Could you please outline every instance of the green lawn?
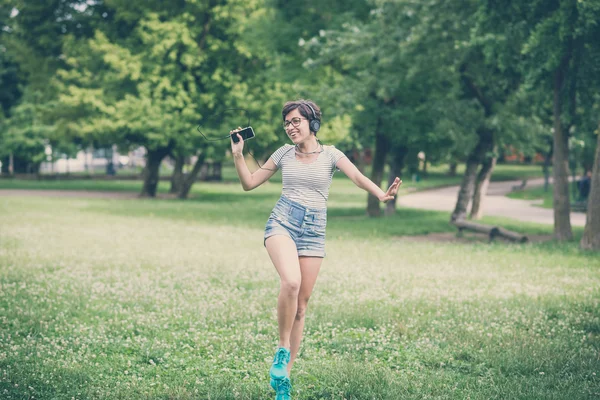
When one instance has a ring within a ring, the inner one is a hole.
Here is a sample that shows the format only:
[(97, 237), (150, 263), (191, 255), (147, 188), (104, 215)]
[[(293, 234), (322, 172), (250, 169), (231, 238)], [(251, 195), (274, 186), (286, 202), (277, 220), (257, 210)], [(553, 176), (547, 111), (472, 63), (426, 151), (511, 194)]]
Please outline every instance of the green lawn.
[[(72, 190), (114, 191), (137, 192), (141, 191), (142, 185), (142, 180), (122, 180), (116, 179), (68, 179), (44, 180), (0, 179), (0, 189), (39, 189)], [(406, 191), (424, 190), (442, 186), (456, 185), (460, 184), (464, 170), (464, 165), (459, 165), (456, 176), (447, 176), (447, 166), (431, 167), (426, 177), (420, 177), (420, 181), (413, 181), (411, 176), (402, 176), (403, 182), (402, 189)], [(492, 177), (493, 181), (517, 180), (527, 178), (538, 178), (543, 176), (541, 166), (529, 165), (516, 165), (504, 164), (496, 167)], [(225, 163), (223, 167), (223, 184), (240, 184), (233, 165)], [(169, 181), (160, 181), (158, 193), (168, 193), (170, 186)], [(334, 181), (349, 181), (343, 173), (338, 171), (334, 176)], [(193, 193), (200, 193), (205, 189), (197, 188), (208, 184), (201, 182), (197, 182), (192, 189)], [(270, 183), (281, 184), (281, 174), (277, 173), (271, 178)], [(368, 169), (365, 174), (370, 177)]]
[[(268, 213), (279, 193), (280, 185), (267, 185), (247, 194), (237, 185), (200, 184), (190, 201), (167, 200), (0, 197), (0, 399), (273, 399), (267, 371), (277, 342), (275, 305), (279, 280), (262, 245), (262, 232)], [(395, 218), (367, 219), (363, 214), (365, 194), (338, 179), (331, 192), (327, 255), (309, 307), (304, 344), (292, 375), (295, 399), (590, 399), (600, 397), (600, 257), (578, 251), (577, 244), (435, 243), (403, 236), (429, 232), (452, 232), (446, 213), (402, 209)], [(511, 223), (527, 233), (551, 233), (552, 226)]]
[[(552, 209), (553, 207), (553, 185), (549, 185), (548, 189), (549, 190), (545, 191), (543, 186), (539, 186), (530, 188), (520, 191), (513, 192), (506, 195), (510, 198), (526, 200), (541, 200), (539, 205), (540, 207)], [(573, 192), (572, 182), (569, 185), (569, 192), (572, 202), (576, 201), (575, 200), (575, 196)]]

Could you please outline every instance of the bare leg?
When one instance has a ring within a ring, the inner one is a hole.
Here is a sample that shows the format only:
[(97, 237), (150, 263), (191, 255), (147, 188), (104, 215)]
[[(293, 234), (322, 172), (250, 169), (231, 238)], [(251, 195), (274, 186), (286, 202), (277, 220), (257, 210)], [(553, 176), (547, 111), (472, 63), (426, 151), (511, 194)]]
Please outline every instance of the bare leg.
[(291, 238), (283, 235), (276, 235), (267, 238), (265, 243), (269, 255), (276, 269), (280, 276), (280, 289), (277, 308), (279, 333), (279, 347), (290, 348), (290, 337), (295, 317), (297, 312), (298, 300), (298, 295), (301, 283), (301, 277), (300, 266), (296, 247)]
[(290, 340), (291, 344), (291, 357), (287, 367), (288, 371), (288, 375), (291, 370), (299, 350), (303, 334), (303, 330), (305, 322), (305, 314), (308, 302), (317, 279), (323, 259), (319, 257), (299, 257), (299, 261), (301, 273), (301, 283), (298, 298), (298, 303), (294, 323), (291, 332), (291, 336)]

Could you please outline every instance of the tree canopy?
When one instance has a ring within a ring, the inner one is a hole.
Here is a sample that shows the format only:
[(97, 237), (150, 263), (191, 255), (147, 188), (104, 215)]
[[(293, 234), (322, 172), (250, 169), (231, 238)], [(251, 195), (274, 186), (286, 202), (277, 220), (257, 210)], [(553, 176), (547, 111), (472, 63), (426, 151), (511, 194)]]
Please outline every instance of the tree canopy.
[[(419, 168), (418, 154), (425, 154), (422, 164), (467, 162), (467, 167), (452, 219), (465, 217), (468, 203), (479, 198), (499, 156), (506, 152), (553, 157), (556, 239), (571, 239), (567, 178), (571, 170), (592, 171), (597, 150), (597, 95), (600, 84), (600, 0), (487, 1), (335, 0), (291, 2), (276, 0), (191, 0), (187, 1), (75, 0), (0, 0), (0, 105), (0, 159), (5, 173), (9, 164), (17, 172), (36, 172), (50, 147), (55, 154), (73, 154), (81, 149), (116, 145), (122, 151), (142, 147), (146, 150), (143, 196), (155, 196), (160, 164), (167, 156), (176, 160), (171, 189), (185, 199), (202, 165), (209, 160), (219, 161), (227, 157), (228, 141), (210, 141), (205, 138), (225, 137), (229, 130), (250, 120), (260, 139), (251, 144), (254, 155), (263, 160), (284, 141), (279, 112), (284, 101), (301, 97), (315, 99), (325, 112), (321, 139), (351, 153), (373, 148), (372, 180), (381, 185), (386, 164), (392, 174), (413, 173)], [(371, 198), (367, 207), (370, 215), (379, 215), (378, 203)], [(183, 164), (194, 162), (191, 172), (183, 173)]]

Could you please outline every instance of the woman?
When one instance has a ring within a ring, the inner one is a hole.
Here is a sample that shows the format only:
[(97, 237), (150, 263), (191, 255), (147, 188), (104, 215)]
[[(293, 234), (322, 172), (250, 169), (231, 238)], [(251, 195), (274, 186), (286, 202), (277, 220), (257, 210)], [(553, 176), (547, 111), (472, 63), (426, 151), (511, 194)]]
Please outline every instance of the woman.
[(386, 193), (363, 175), (347, 157), (333, 146), (323, 146), (316, 137), (321, 121), (321, 109), (312, 101), (299, 100), (285, 103), (282, 112), (283, 126), (293, 145), (286, 144), (277, 150), (259, 170), (250, 173), (243, 157), (243, 140), (238, 133), (239, 142), (231, 144), (236, 169), (243, 188), (247, 191), (254, 189), (269, 179), (278, 169), (282, 170), (283, 188), (281, 197), (275, 206), (268, 220), (265, 231), (264, 244), (280, 278), (280, 289), (277, 308), (279, 333), (279, 345), (270, 369), (271, 385), (277, 392), (276, 400), (289, 400), (291, 387), (289, 375), (300, 346), (304, 325), (306, 308), (318, 275), (325, 252), (326, 202), (333, 175), (336, 168), (342, 171), (358, 186), (385, 202), (394, 198), (402, 181), (397, 176)]

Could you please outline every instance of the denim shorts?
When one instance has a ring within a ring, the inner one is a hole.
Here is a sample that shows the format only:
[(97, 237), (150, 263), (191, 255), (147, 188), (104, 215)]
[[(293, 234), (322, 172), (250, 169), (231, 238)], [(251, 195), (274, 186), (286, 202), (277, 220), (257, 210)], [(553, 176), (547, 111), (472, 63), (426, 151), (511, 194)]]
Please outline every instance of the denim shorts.
[(264, 242), (270, 237), (276, 235), (284, 235), (290, 237), (295, 243), (299, 256), (320, 257), (325, 257), (325, 237), (327, 218), (327, 214), (326, 209), (311, 209), (306, 207), (283, 196), (281, 196), (273, 209), (265, 227)]

